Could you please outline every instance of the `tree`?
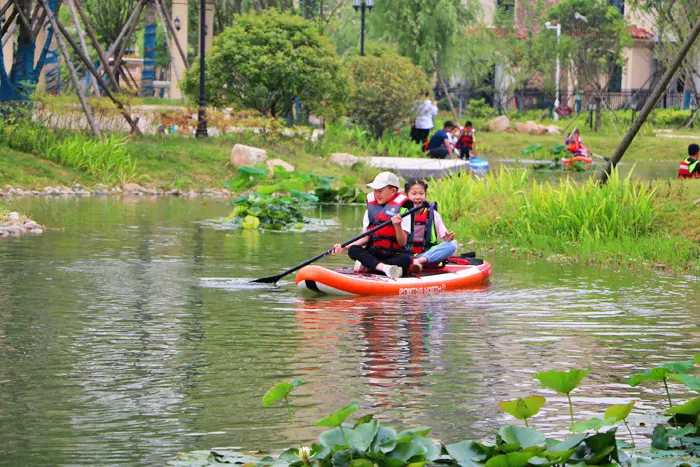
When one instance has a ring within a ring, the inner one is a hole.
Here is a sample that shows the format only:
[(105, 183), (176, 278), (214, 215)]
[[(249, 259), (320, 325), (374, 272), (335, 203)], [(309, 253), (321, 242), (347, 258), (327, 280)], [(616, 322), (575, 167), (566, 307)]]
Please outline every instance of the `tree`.
[[(409, 57), (413, 63), (424, 69), (430, 69), (435, 71), (452, 107), (452, 102), (443, 77), (448, 76), (454, 71), (460, 51), (459, 47), (463, 40), (466, 27), (475, 17), (474, 3), (461, 0), (384, 0), (376, 3), (376, 11), (374, 23), (386, 32), (387, 37), (396, 42), (400, 54)], [(456, 112), (452, 108), (456, 120)]]
[(102, 44), (111, 44), (115, 42), (128, 20), (136, 5), (136, 0), (85, 0), (85, 9), (91, 25)]
[(408, 59), (394, 54), (386, 54), (382, 56), (356, 56), (346, 60), (350, 72), (352, 93), (351, 98), (352, 117), (369, 128), (376, 137), (380, 137), (385, 129), (411, 116), (413, 105), (429, 87), (425, 74)]
[[(658, 40), (653, 47), (653, 52), (659, 64), (660, 71), (668, 68), (678, 54), (682, 45), (687, 38), (694, 24), (700, 17), (700, 4), (693, 2), (679, 2), (675, 0), (633, 0), (628, 6), (656, 28)], [(696, 102), (700, 102), (700, 63), (697, 58), (700, 57), (700, 44), (696, 43), (690, 50), (687, 56), (683, 61), (677, 76), (683, 82), (685, 99), (684, 107), (690, 103), (690, 95), (694, 96)], [(691, 123), (696, 115), (692, 115), (686, 120), (686, 125)], [(660, 77), (660, 72), (656, 72), (653, 82)], [(697, 106), (696, 113), (700, 107)]]
[[(328, 40), (320, 35), (314, 23), (299, 17), (268, 8), (259, 13), (250, 13), (238, 17), (234, 26), (225, 30), (214, 39), (213, 46), (207, 53), (207, 63), (205, 74), (207, 102), (216, 107), (222, 107), (233, 103), (258, 110), (267, 116), (278, 117), (281, 113), (291, 110), (296, 97), (311, 109), (323, 109), (325, 114), (333, 113), (338, 114), (342, 109), (348, 93), (347, 79), (340, 59)], [(183, 91), (189, 99), (196, 102), (199, 94), (199, 65), (195, 65), (187, 72), (183, 82)]]
[(549, 18), (559, 22), (562, 27), (562, 34), (571, 38), (572, 47), (569, 55), (572, 76), (577, 82), (579, 88), (585, 87), (593, 90), (596, 107), (596, 116), (595, 131), (599, 131), (601, 124), (601, 112), (602, 92), (608, 89), (618, 67), (624, 64), (622, 49), (630, 40), (626, 22), (618, 9), (610, 5), (605, 0), (564, 0), (549, 10)]

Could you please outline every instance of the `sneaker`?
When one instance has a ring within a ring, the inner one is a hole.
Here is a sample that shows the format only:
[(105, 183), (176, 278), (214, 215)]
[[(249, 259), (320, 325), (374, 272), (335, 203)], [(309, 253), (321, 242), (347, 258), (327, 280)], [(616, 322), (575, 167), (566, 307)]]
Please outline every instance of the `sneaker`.
[(394, 279), (402, 277), (403, 273), (403, 271), (401, 267), (394, 265), (388, 265), (390, 266), (385, 266), (383, 270), (384, 274), (389, 277)]
[(360, 261), (355, 261), (353, 271), (359, 273), (365, 273), (369, 271), (369, 269), (363, 265), (362, 264)]

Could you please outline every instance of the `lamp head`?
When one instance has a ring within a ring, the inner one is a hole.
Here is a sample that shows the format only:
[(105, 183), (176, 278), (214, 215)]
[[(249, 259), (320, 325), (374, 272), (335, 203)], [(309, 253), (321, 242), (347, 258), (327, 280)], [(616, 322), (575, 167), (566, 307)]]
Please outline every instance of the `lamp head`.
[(370, 9), (372, 9), (374, 6), (374, 0), (367, 0), (366, 3), (367, 7)]
[(178, 17), (176, 17), (174, 21), (174, 25), (176, 30), (179, 31), (181, 29), (181, 25), (180, 18)]
[(357, 10), (361, 7), (361, 0), (353, 0), (353, 7), (356, 11)]

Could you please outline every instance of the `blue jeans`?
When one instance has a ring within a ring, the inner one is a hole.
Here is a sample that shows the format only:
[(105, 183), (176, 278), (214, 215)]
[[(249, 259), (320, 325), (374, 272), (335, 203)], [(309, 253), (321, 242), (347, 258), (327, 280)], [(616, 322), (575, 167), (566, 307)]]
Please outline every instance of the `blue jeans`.
[(428, 261), (427, 261), (426, 265), (430, 264), (430, 265), (439, 263), (443, 261), (454, 254), (457, 248), (457, 242), (453, 240), (454, 241), (446, 241), (438, 244), (427, 251), (420, 254), (415, 257), (416, 259), (422, 257), (427, 257)]

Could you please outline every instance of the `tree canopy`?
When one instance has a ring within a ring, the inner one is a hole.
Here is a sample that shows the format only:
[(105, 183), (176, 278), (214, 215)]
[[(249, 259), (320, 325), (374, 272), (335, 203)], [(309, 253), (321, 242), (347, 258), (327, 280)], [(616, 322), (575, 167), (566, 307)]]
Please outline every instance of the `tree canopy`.
[[(315, 23), (271, 8), (257, 13), (250, 13), (238, 17), (234, 26), (226, 29), (214, 39), (213, 46), (207, 53), (205, 74), (207, 102), (216, 107), (237, 104), (258, 110), (267, 116), (277, 117), (284, 111), (290, 110), (296, 98), (312, 109), (324, 108), (326, 114), (337, 114), (342, 108), (348, 92), (347, 80), (340, 59), (329, 41), (320, 35)], [(183, 89), (187, 97), (196, 103), (199, 92), (199, 67), (196, 63), (186, 74), (183, 85)]]
[(353, 118), (367, 127), (375, 136), (380, 137), (385, 129), (410, 117), (414, 103), (429, 89), (429, 84), (424, 73), (406, 58), (385, 51), (374, 55), (361, 57), (356, 55), (346, 61), (350, 72), (352, 86), (351, 106)]

